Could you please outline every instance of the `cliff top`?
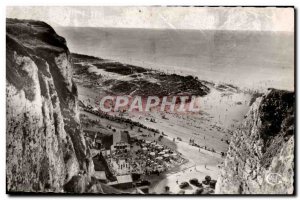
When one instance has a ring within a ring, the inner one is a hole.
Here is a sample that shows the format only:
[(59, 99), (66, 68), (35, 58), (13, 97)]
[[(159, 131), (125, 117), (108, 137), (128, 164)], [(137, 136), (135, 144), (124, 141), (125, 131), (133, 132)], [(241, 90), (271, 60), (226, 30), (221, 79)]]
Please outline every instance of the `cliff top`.
[(48, 48), (54, 51), (68, 51), (66, 44), (66, 40), (62, 37), (56, 34), (56, 33), (52, 27), (46, 23), (41, 21), (27, 20), (23, 20), (7, 18), (6, 21), (6, 35), (16, 40), (21, 43), (26, 47), (33, 50), (39, 48)]

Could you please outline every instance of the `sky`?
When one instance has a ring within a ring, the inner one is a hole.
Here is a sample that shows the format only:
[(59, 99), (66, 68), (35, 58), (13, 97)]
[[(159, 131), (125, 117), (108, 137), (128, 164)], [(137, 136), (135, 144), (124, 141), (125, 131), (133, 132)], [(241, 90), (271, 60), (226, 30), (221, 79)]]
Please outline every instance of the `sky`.
[(61, 26), (84, 27), (103, 27), (126, 28), (146, 28), (169, 29), (223, 30), (241, 30), (264, 31), (281, 31), (294, 32), (294, 12), (293, 8), (280, 8), (270, 7), (266, 8), (244, 7), (193, 7), (94, 7), (71, 7), (66, 6), (62, 7), (49, 7), (7, 7), (6, 12), (6, 16), (10, 18), (31, 19), (40, 20), (44, 21), (54, 27)]

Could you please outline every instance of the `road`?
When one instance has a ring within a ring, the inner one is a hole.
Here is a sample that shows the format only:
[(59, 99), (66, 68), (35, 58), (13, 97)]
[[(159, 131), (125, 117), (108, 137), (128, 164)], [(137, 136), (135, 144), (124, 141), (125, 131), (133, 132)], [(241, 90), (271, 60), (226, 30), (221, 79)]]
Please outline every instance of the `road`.
[[(216, 180), (219, 172), (218, 164), (223, 161), (223, 160), (219, 154), (203, 150), (200, 151), (200, 153), (198, 148), (190, 145), (185, 142), (177, 142), (178, 152), (182, 153), (182, 156), (188, 160), (188, 162), (180, 166), (179, 170), (175, 172), (171, 172), (166, 174), (164, 179), (160, 180), (154, 185), (150, 188), (150, 192), (155, 192), (156, 194), (165, 193), (165, 186), (169, 186), (171, 193), (177, 194), (181, 190), (179, 187), (180, 183), (185, 181), (189, 182), (190, 178), (197, 178), (201, 182), (208, 174), (211, 178)], [(185, 189), (185, 194), (192, 194), (197, 188), (193, 186), (189, 187)]]

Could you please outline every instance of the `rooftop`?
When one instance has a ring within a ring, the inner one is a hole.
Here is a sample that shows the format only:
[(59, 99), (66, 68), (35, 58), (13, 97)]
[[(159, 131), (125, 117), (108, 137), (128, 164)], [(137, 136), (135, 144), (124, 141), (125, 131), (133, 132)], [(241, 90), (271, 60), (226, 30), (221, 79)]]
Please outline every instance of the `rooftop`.
[(113, 135), (113, 143), (114, 145), (120, 142), (123, 142), (128, 143), (129, 139), (128, 133), (123, 132), (119, 131), (117, 133), (116, 131)]
[(123, 176), (118, 176), (116, 177), (117, 179), (118, 184), (126, 183), (130, 183), (133, 182), (131, 175), (121, 175)]
[(105, 171), (96, 171), (95, 170), (94, 175), (97, 179), (103, 180), (107, 180)]

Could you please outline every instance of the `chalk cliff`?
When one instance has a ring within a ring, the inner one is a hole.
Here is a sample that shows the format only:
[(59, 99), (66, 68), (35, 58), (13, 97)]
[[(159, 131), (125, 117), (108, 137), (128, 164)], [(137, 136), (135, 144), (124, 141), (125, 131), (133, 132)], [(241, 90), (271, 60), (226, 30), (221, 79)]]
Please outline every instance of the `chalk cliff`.
[(6, 179), (8, 192), (89, 192), (98, 192), (105, 193), (101, 188), (101, 184), (95, 185), (92, 177), (94, 168), (93, 163), (82, 132), (79, 117), (79, 112), (77, 102), (77, 89), (72, 79), (72, 65), (70, 55), (65, 39), (57, 35), (52, 27), (43, 22), (28, 20), (7, 19), (6, 24), (6, 108), (7, 122), (6, 145)]
[(294, 194), (294, 137), (295, 123), (294, 119), (295, 111), (295, 94), (291, 92), (270, 89), (267, 94), (256, 99), (245, 118), (244, 122), (236, 132), (232, 138), (222, 170), (217, 182), (216, 189), (216, 194)]

